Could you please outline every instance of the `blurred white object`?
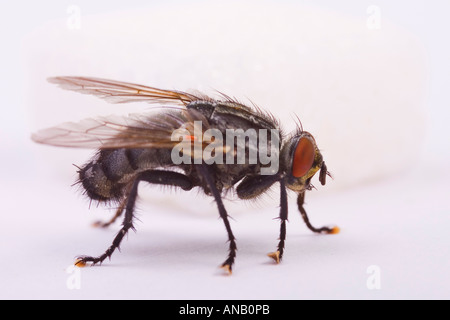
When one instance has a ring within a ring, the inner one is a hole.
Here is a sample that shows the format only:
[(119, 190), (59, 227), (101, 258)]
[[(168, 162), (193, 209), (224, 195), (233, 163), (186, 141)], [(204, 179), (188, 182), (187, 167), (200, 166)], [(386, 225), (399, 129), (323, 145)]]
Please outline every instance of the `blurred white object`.
[(424, 131), (423, 113), (426, 77), (424, 60), (421, 47), (415, 39), (406, 32), (390, 24), (378, 14), (375, 6), (357, 16), (345, 16), (337, 12), (291, 3), (278, 4), (266, 3), (235, 3), (231, 5), (202, 2), (196, 5), (155, 5), (144, 9), (84, 17), (82, 8), (71, 8), (66, 19), (50, 23), (37, 30), (25, 41), (29, 58), (31, 113), (35, 115), (34, 129), (91, 116), (146, 111), (146, 104), (108, 105), (101, 100), (58, 89), (45, 81), (47, 77), (65, 75), (101, 77), (170, 89), (186, 90), (195, 89), (213, 95), (218, 90), (249, 104), (248, 98), (280, 119), (287, 132), (294, 129), (294, 114), (299, 116), (305, 129), (314, 135), (326, 162), (335, 179), (330, 188), (356, 185), (361, 182), (389, 176), (405, 169), (417, 159)]

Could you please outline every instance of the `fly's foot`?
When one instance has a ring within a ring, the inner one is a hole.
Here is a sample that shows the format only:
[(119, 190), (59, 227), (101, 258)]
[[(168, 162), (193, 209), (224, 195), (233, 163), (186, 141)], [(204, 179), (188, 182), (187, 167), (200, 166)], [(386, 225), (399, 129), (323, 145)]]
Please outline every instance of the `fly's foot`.
[(220, 268), (224, 270), (226, 274), (227, 275), (231, 275), (232, 273), (232, 268), (231, 264), (227, 263), (224, 263)]
[(319, 229), (318, 230), (317, 228), (315, 232), (323, 234), (338, 234), (340, 232), (340, 228), (336, 226), (331, 228), (329, 227), (323, 227)]
[(76, 258), (74, 265), (81, 268), (86, 267), (89, 262), (91, 266), (93, 266), (99, 263), (101, 264), (104, 260), (106, 257), (103, 256), (95, 258), (96, 257), (82, 256), (81, 256)]
[(332, 228), (331, 229), (328, 233), (329, 234), (336, 234), (340, 233), (340, 228), (336, 226)]
[(228, 274), (226, 275), (231, 275), (232, 273), (232, 267), (234, 263), (236, 255), (237, 248), (235, 240), (233, 236), (229, 239), (230, 244), (229, 245), (229, 254), (227, 258), (223, 264), (222, 263), (221, 268)]
[(87, 263), (88, 262), (84, 261), (85, 260), (81, 258), (77, 258), (74, 264), (77, 267), (82, 268), (86, 267)]
[(280, 263), (281, 259), (281, 255), (280, 251), (277, 250), (276, 252), (272, 252), (267, 254), (267, 256), (271, 258), (278, 264)]

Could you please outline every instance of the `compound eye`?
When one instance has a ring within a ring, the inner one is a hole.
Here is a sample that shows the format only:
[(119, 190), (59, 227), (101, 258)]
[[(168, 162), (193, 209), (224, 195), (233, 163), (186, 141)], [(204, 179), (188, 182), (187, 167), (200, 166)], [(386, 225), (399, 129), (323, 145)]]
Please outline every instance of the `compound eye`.
[(293, 176), (298, 178), (302, 177), (308, 173), (312, 166), (314, 161), (315, 155), (315, 148), (313, 144), (309, 139), (305, 138), (300, 138), (295, 151), (294, 156), (293, 162), (292, 171)]

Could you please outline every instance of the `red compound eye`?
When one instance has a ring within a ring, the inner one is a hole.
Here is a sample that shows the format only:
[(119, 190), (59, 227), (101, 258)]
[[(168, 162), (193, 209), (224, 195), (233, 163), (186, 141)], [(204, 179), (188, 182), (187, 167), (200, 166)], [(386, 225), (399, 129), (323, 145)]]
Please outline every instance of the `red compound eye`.
[(294, 155), (293, 164), (292, 168), (292, 172), (293, 176), (298, 178), (304, 176), (311, 168), (313, 164), (315, 156), (315, 148), (313, 144), (309, 139), (305, 138), (301, 138), (298, 143)]

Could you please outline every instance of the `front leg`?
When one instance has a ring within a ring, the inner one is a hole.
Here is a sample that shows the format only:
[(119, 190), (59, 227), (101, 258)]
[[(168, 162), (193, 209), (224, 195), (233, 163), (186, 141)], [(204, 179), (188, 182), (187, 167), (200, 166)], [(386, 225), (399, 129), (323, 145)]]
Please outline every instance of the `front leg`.
[(305, 197), (305, 193), (304, 191), (300, 193), (299, 193), (297, 201), (298, 207), (302, 217), (305, 223), (310, 230), (316, 233), (332, 234), (336, 234), (339, 233), (340, 229), (336, 226), (332, 228), (326, 227), (316, 228), (311, 224), (307, 215), (306, 211), (303, 206)]

